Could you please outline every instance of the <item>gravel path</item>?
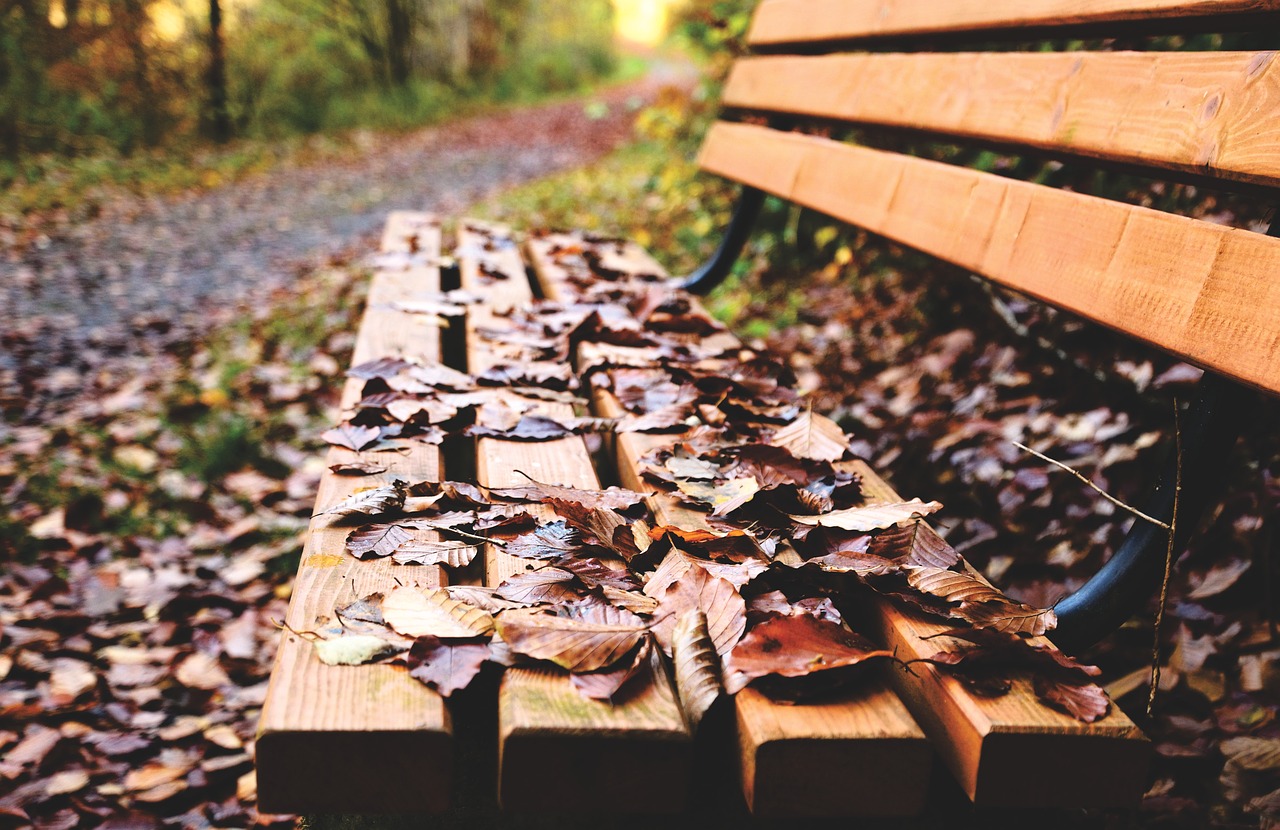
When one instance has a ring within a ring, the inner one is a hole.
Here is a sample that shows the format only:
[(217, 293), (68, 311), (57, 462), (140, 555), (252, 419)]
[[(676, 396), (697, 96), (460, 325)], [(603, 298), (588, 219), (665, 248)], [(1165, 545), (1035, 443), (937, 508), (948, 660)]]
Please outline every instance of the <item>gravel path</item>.
[(369, 137), (341, 161), (288, 167), (203, 192), (163, 197), (122, 196), (109, 202), (98, 216), (12, 256), (0, 266), (0, 425), (27, 422), (50, 415), (50, 405), (81, 390), (84, 377), (114, 358), (136, 358), (168, 349), (198, 334), (219, 311), (264, 297), (300, 271), (357, 244), (366, 245), (393, 209), (425, 209), (450, 217), (491, 192), (594, 160), (628, 138), (634, 111), (663, 85), (688, 78), (679, 67), (660, 66), (643, 80), (591, 97), (607, 105), (607, 115), (588, 119), (581, 99), (480, 116), (400, 135)]

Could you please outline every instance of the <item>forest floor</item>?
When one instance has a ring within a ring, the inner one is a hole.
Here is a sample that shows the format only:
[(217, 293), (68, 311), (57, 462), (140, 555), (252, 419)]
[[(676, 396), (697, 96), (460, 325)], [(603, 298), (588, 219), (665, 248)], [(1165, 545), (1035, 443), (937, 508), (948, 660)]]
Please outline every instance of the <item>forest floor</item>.
[[(251, 741), (289, 591), (322, 468), (318, 433), (332, 422), (367, 284), (366, 259), (388, 210), (414, 207), (453, 216), (514, 183), (604, 160), (500, 199), (527, 212), (529, 201), (582, 209), (584, 184), (625, 180), (616, 199), (634, 234), (657, 225), (632, 183), (650, 175), (632, 151), (604, 155), (630, 138), (633, 110), (671, 77), (653, 77), (591, 98), (499, 113), (397, 136), (371, 136), (364, 151), (337, 164), (297, 165), (197, 194), (109, 199), (93, 219), (7, 236), (0, 273), (0, 650), (0, 824), (231, 827), (293, 821), (256, 813)], [(1012, 446), (1014, 438), (1067, 462), (1125, 501), (1138, 501), (1173, 434), (1172, 402), (1189, 397), (1199, 371), (1011, 295), (989, 295), (962, 275), (867, 237), (844, 269), (768, 276), (721, 290), (712, 308), (734, 301), (734, 324), (786, 356), (817, 410), (834, 414), (857, 448), (905, 494), (944, 502), (939, 527), (975, 565), (1017, 597), (1048, 606), (1094, 571), (1125, 534), (1123, 514), (1089, 488)], [(1275, 522), (1280, 513), (1280, 411), (1261, 400), (1227, 465), (1231, 496), (1211, 508), (1201, 534), (1176, 563), (1163, 635), (1165, 672), (1153, 715), (1145, 715), (1155, 603), (1084, 658), (1100, 665), (1108, 691), (1151, 737), (1155, 751), (1149, 790), (1139, 813), (1060, 815), (1042, 826), (1256, 827), (1280, 819), (1280, 646), (1272, 622)], [(940, 817), (935, 826), (967, 826), (958, 812)], [(591, 200), (593, 219), (608, 208)]]

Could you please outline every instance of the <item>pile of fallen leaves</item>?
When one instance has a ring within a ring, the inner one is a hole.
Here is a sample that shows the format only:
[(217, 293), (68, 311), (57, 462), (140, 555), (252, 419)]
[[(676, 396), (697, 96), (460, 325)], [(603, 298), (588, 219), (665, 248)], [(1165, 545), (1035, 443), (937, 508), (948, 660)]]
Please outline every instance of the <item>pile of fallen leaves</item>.
[[(517, 488), (485, 489), (466, 483), (389, 481), (360, 491), (326, 513), (361, 524), (348, 534), (347, 551), (359, 559), (385, 555), (404, 565), (467, 566), (482, 540), (529, 561), (528, 569), (488, 589), (465, 584), (426, 590), (403, 586), (336, 609), (336, 625), (310, 633), (322, 659), (334, 664), (401, 659), (415, 677), (447, 695), (467, 685), (487, 662), (508, 666), (538, 661), (570, 671), (574, 687), (591, 699), (618, 699), (661, 651), (674, 660), (678, 690), (692, 722), (698, 722), (722, 689), (731, 695), (749, 684), (787, 700), (826, 695), (857, 680), (861, 666), (894, 658), (857, 622), (868, 591), (945, 622), (932, 663), (956, 674), (981, 695), (1007, 694), (1013, 673), (1028, 673), (1042, 702), (1088, 722), (1103, 716), (1111, 704), (1093, 680), (1099, 669), (1078, 663), (1038, 638), (1057, 625), (1053, 611), (1013, 601), (975, 574), (921, 519), (942, 505), (917, 499), (892, 504), (867, 499), (850, 464), (849, 440), (836, 425), (804, 408), (787, 367), (765, 353), (744, 349), (688, 297), (649, 274), (621, 268), (608, 240), (587, 239), (557, 248), (553, 257), (581, 292), (573, 302), (536, 301), (512, 310), (482, 334), (516, 356), (476, 376), (394, 354), (353, 367), (350, 374), (367, 382), (353, 416), (325, 434), (327, 441), (358, 451), (397, 450), (413, 440), (439, 443), (451, 434), (534, 442), (585, 432), (666, 433), (670, 442), (644, 459), (644, 477), (694, 511), (695, 521), (655, 526), (639, 494), (617, 489), (591, 491), (534, 481)], [(558, 419), (533, 412), (540, 401), (574, 402), (580, 386), (568, 368), (577, 357), (590, 388), (615, 394), (625, 411), (619, 417)], [(430, 313), (459, 313), (477, 299), (457, 291), (422, 300)], [(559, 518), (539, 523), (519, 504), (548, 505)], [(345, 474), (379, 474), (373, 469), (334, 469)], [(439, 533), (445, 541), (421, 539), (420, 530)]]
[(307, 442), (331, 418), (340, 363), (348, 361), (363, 283), (360, 272), (337, 261), (273, 296), (274, 303), (247, 310), (200, 343), (172, 339), (167, 360), (142, 361), (137, 355), (96, 359), (79, 387), (56, 401), (31, 402), (43, 417), (0, 426), (0, 816), (4, 826), (227, 827), (291, 823), (292, 817), (258, 814), (253, 759), (254, 732), (279, 634), (273, 620), (282, 617), (322, 467)]

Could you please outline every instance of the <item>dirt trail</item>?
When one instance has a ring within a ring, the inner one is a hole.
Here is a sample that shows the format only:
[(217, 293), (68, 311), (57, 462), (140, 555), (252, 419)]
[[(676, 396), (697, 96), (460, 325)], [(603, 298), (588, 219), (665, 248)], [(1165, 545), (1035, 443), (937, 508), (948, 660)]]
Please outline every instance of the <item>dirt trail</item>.
[[(83, 390), (83, 380), (113, 358), (136, 361), (197, 335), (223, 310), (265, 297), (300, 271), (374, 235), (391, 209), (426, 209), (450, 216), (493, 191), (589, 162), (627, 139), (635, 111), (665, 84), (683, 82), (689, 76), (678, 67), (660, 66), (642, 80), (581, 99), (495, 113), (401, 134), (368, 137), (341, 161), (287, 167), (207, 191), (167, 197), (120, 197), (105, 205), (101, 214), (0, 264), (0, 422), (18, 423), (49, 415), (49, 404)], [(588, 118), (586, 102), (603, 102), (606, 108), (592, 107)]]

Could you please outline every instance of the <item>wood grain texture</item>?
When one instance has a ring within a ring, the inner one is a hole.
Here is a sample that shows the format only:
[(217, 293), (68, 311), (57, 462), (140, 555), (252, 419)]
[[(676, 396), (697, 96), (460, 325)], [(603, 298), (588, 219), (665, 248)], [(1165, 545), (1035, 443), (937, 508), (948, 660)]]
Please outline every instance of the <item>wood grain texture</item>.
[[(505, 809), (565, 812), (617, 811), (619, 794), (634, 789), (638, 781), (661, 798), (628, 798), (626, 810), (645, 813), (679, 813), (688, 801), (692, 744), (666, 670), (636, 680), (631, 695), (616, 703), (587, 700), (571, 687), (567, 673), (554, 669), (507, 669), (498, 688), (499, 799)], [(486, 307), (468, 309), (468, 367), (473, 373), (505, 359), (500, 346), (478, 336), (476, 328), (499, 323), (492, 311), (532, 300), (532, 293), (518, 248), (493, 241), (511, 238), (507, 230), (463, 220), (458, 233), (458, 258), (463, 287), (486, 298)], [(515, 442), (484, 438), (477, 441), (477, 479), (481, 485), (495, 487), (528, 484), (523, 472), (539, 481), (588, 488), (600, 487), (584, 439), (576, 436), (548, 442)], [(490, 544), (485, 549), (487, 582), (492, 585), (531, 566), (528, 560), (509, 555)], [(543, 402), (537, 411), (552, 416), (573, 416), (569, 405)], [(507, 279), (484, 278), (479, 269), (481, 259), (489, 270), (507, 274)], [(543, 519), (553, 516), (549, 508), (534, 506)], [(487, 240), (473, 228), (491, 227)]]
[(1059, 53), (847, 54), (818, 57), (760, 57), (738, 60), (731, 72), (722, 98), (727, 106), (800, 114), (927, 131), (1269, 186), (1280, 184), (1280, 63), (1274, 52), (1158, 53), (1117, 52), (1101, 53)]
[(702, 148), (700, 164), (709, 171), (753, 185), (959, 265), (992, 280), (1139, 338), (1201, 365), (1273, 393), (1280, 392), (1280, 280), (1280, 239), (908, 156), (753, 126), (720, 122), (714, 126)]
[[(1038, 703), (1028, 679), (1016, 678), (1011, 693), (994, 699), (973, 695), (959, 680), (926, 663), (893, 672), (896, 687), (932, 740), (939, 755), (975, 803), (1004, 807), (1065, 807), (1110, 808), (1136, 806), (1144, 789), (1150, 745), (1135, 724), (1115, 706), (1107, 717), (1088, 725)], [(869, 605), (884, 643), (906, 661), (925, 659), (940, 650), (939, 641), (926, 639), (947, 629), (947, 625), (896, 604), (886, 602)], [(852, 462), (849, 466), (861, 476), (868, 498), (895, 502), (901, 497), (864, 462)], [(1050, 644), (1046, 638), (1033, 638), (1033, 643)]]
[[(734, 697), (742, 791), (750, 811), (757, 816), (911, 816), (924, 809), (933, 755), (922, 731), (885, 679), (870, 677), (864, 685), (835, 700), (801, 705), (778, 704), (749, 688)], [(614, 436), (614, 452), (619, 480), (626, 488), (649, 494), (648, 502), (657, 523), (692, 529), (706, 529), (705, 516), (660, 493), (639, 475), (639, 459), (652, 449), (673, 443), (673, 436), (627, 433)], [(550, 253), (558, 245), (574, 244), (569, 237), (549, 237), (528, 242), (529, 258), (545, 296), (568, 302), (573, 293)], [(614, 264), (638, 272), (663, 273), (659, 264), (634, 243), (625, 243)], [(613, 394), (601, 389), (593, 392), (593, 409), (599, 417), (616, 417), (624, 411)], [(579, 358), (589, 360), (591, 344), (583, 344)]]
[(748, 31), (748, 44), (759, 47), (787, 44), (812, 44), (826, 41), (849, 42), (881, 38), (1029, 28), (1067, 28), (1111, 23), (1158, 22), (1182, 19), (1222, 19), (1280, 12), (1278, 0), (945, 0), (761, 0)]
[[(305, 638), (286, 630), (282, 637), (259, 724), (256, 746), (260, 805), (269, 812), (438, 812), (448, 808), (453, 764), (450, 716), (440, 696), (412, 678), (403, 668), (388, 665), (330, 666), (323, 664)], [(333, 620), (335, 607), (397, 583), (438, 586), (442, 579), (440, 568), (396, 566), (388, 560), (358, 561), (344, 552), (349, 526), (334, 526), (330, 517), (316, 517), (312, 522), (285, 620), (294, 631), (309, 631)], [(375, 272), (355, 351), (355, 363), (392, 354), (412, 354), (431, 361), (439, 357), (439, 331), (387, 305), (439, 288), (437, 267), (423, 264), (394, 270), (384, 268)], [(387, 466), (385, 476), (356, 478), (324, 474), (315, 506), (319, 513), (362, 489), (396, 476), (412, 481), (440, 479), (440, 463), (437, 448), (422, 444), (409, 453), (356, 453), (336, 446), (330, 449), (327, 464), (363, 459)], [(427, 262), (439, 256), (439, 227), (428, 214), (396, 213), (389, 218), (382, 251), (406, 252), (411, 242)], [(352, 379), (344, 388), (343, 405), (347, 409), (358, 400), (364, 382)]]

